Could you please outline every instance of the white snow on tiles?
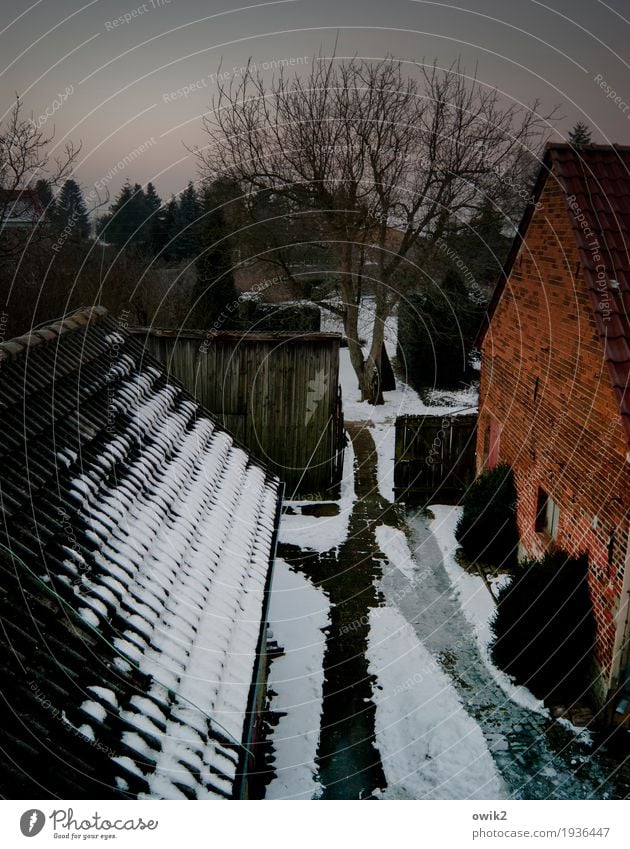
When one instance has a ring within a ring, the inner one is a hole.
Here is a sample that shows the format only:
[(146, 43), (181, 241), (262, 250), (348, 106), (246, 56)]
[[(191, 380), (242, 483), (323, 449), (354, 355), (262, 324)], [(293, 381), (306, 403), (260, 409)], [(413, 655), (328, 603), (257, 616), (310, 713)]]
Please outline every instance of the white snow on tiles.
[(396, 609), (385, 607), (371, 610), (367, 654), (370, 673), (376, 678), (373, 694), (376, 710), (376, 739), (388, 786), (380, 795), (386, 799), (496, 799), (505, 797), (505, 790), (480, 728), (464, 709), (449, 678), (418, 639), (413, 628)]
[(266, 799), (313, 799), (319, 796), (322, 789), (318, 780), (315, 759), (319, 740), (322, 709), (323, 665), (325, 646), (325, 630), (329, 622), (329, 602), (324, 592), (313, 585), (305, 575), (291, 570), (284, 560), (278, 559), (274, 570), (270, 611), (270, 627), (277, 642), (284, 650), (284, 654), (272, 660), (268, 687), (274, 694), (269, 709), (282, 715), (271, 736), (276, 776), (267, 787)]
[[(113, 645), (154, 680), (145, 696), (135, 697), (119, 715), (127, 727), (121, 739), (137, 757), (150, 789), (149, 798), (185, 798), (182, 788), (198, 799), (231, 796), (255, 663), (274, 527), (278, 484), (206, 416), (197, 417), (197, 405), (172, 386), (160, 386), (160, 372), (152, 367), (121, 382), (112, 403), (125, 420), (124, 431), (111, 436), (97, 462), (69, 483), (88, 528), (85, 536), (94, 542), (93, 567), (82, 574), (80, 593), (83, 619), (95, 628), (108, 618), (125, 623)], [(107, 709), (118, 710), (115, 695), (96, 684), (88, 688), (100, 700), (85, 702), (82, 710), (102, 723)], [(67, 568), (76, 573), (77, 565), (68, 551)], [(108, 474), (119, 463), (114, 484)]]

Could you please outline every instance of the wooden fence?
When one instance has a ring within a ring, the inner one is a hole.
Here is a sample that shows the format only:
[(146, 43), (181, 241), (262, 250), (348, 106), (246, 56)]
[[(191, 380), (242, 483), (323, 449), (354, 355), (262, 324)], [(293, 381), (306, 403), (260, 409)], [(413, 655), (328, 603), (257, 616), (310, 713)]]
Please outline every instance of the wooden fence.
[(340, 390), (338, 384), (340, 335), (333, 333), (254, 333), (183, 331), (135, 328), (131, 331), (142, 338), (148, 352), (163, 363), (169, 372), (185, 386), (226, 428), (285, 482), (287, 497), (311, 493), (333, 495), (341, 480), (344, 437)]
[(396, 422), (394, 488), (396, 500), (419, 501), (425, 503), (438, 497), (448, 503), (458, 499), (474, 478), (475, 472), (476, 414), (455, 415), (451, 414), (442, 416), (399, 416)]

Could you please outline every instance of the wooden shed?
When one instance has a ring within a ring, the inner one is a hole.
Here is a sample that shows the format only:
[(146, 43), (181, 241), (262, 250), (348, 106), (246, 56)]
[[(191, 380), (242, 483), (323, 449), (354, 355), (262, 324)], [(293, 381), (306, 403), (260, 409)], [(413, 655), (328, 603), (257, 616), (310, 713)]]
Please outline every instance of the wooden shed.
[(137, 328), (131, 331), (141, 338), (148, 352), (162, 362), (170, 374), (181, 382), (232, 433), (258, 458), (269, 466), (286, 484), (286, 495), (333, 494), (341, 479), (344, 437), (340, 387), (338, 378), (340, 335), (335, 333), (256, 333), (185, 331)]

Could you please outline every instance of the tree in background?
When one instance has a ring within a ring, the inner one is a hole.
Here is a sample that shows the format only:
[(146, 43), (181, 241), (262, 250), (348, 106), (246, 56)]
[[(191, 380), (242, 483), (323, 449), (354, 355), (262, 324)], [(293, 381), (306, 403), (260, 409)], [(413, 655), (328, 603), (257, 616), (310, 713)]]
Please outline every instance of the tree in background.
[(14, 106), (4, 123), (0, 123), (0, 260), (18, 260), (26, 244), (33, 247), (39, 242), (51, 239), (50, 228), (43, 227), (6, 229), (2, 226), (15, 200), (14, 194), (36, 189), (37, 181), (46, 180), (51, 188), (61, 185), (71, 172), (75, 161), (81, 149), (68, 142), (56, 157), (52, 158), (48, 152), (54, 136), (46, 136), (32, 119), (23, 118), (23, 105), (18, 97)]
[(418, 280), (399, 306), (398, 354), (410, 382), (417, 387), (453, 387), (472, 376), (470, 357), (489, 297), (501, 270), (513, 237), (505, 233), (506, 221), (502, 212), (487, 199), (466, 225), (453, 220), (437, 243), (437, 250), (431, 261), (424, 268), (425, 276)]
[(189, 181), (186, 188), (180, 195), (177, 210), (175, 240), (173, 246), (174, 256), (178, 259), (185, 259), (197, 256), (199, 249), (199, 235), (201, 206), (193, 182)]
[(47, 179), (38, 179), (35, 185), (35, 190), (44, 209), (47, 219), (52, 220), (55, 214), (55, 200), (50, 183)]
[[(466, 75), (458, 63), (449, 68), (419, 65), (414, 76), (408, 76), (401, 63), (388, 58), (376, 62), (319, 57), (306, 76), (287, 77), (282, 71), (269, 85), (253, 65), (221, 85), (204, 124), (210, 143), (197, 152), (204, 174), (211, 180), (221, 176), (237, 181), (250, 196), (267, 189), (284, 198), (293, 215), (311, 209), (318, 215), (324, 241), (335, 251), (335, 269), (350, 357), (364, 400), (381, 403), (380, 364), (386, 320), (397, 305), (410, 278), (405, 266), (413, 253), (422, 266), (429, 261), (451, 218), (470, 215), (485, 197), (499, 196), (505, 172), (515, 184), (524, 178), (525, 152), (538, 149), (548, 126), (548, 116), (540, 115), (537, 103), (528, 109), (504, 105), (499, 94)], [(365, 286), (368, 251), (372, 255), (368, 287), (376, 305), (367, 356), (359, 339), (359, 309)]]
[(137, 183), (132, 186), (127, 178), (115, 201), (110, 207), (110, 213), (101, 218), (98, 227), (99, 235), (108, 242), (114, 244), (120, 249), (133, 245), (147, 251), (151, 243), (151, 219), (159, 199), (151, 183), (151, 196), (148, 198), (141, 185)]
[(237, 302), (237, 292), (234, 284), (231, 234), (234, 228), (235, 221), (238, 217), (240, 192), (238, 186), (228, 181), (218, 181), (205, 185), (202, 191), (197, 235), (199, 250), (196, 266), (197, 283), (195, 291), (192, 322), (203, 329), (209, 327), (223, 316), (221, 327), (228, 327), (231, 309)]
[(461, 276), (451, 267), (440, 282), (424, 287), (422, 291), (413, 291), (401, 301), (399, 313), (398, 354), (410, 383), (417, 387), (455, 387), (471, 375), (469, 358), (474, 338), (479, 327), (485, 310), (485, 301), (475, 300)]
[(76, 181), (68, 178), (64, 183), (60, 193), (55, 203), (54, 212), (54, 220), (59, 229), (65, 230), (77, 238), (86, 238), (90, 235), (91, 227), (87, 210), (81, 189)]
[(586, 124), (582, 122), (578, 122), (568, 134), (568, 142), (576, 149), (580, 149), (592, 144), (590, 127)]

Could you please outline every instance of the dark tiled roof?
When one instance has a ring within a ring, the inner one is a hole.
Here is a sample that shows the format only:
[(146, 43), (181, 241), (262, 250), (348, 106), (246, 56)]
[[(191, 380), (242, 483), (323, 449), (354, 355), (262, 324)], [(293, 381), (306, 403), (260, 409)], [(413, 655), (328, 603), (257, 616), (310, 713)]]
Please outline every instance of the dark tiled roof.
[(2, 210), (0, 217), (0, 225), (13, 226), (22, 224), (31, 225), (37, 223), (44, 214), (44, 209), (38, 194), (32, 190), (12, 190), (0, 189), (0, 203)]
[(243, 739), (260, 636), (280, 484), (204, 412), (103, 310), (87, 310), (59, 324), (0, 346), (0, 494), (2, 510), (0, 533), (0, 661), (2, 702), (0, 792), (5, 797), (105, 798), (111, 796), (218, 798), (232, 796), (243, 760)]
[[(626, 436), (630, 440), (630, 147), (592, 145), (577, 151), (567, 144), (549, 144), (546, 150), (534, 194), (534, 201), (538, 200), (550, 173), (564, 191), (568, 214), (572, 223), (598, 334), (602, 343), (612, 386), (617, 398)], [(533, 203), (527, 209), (495, 291), (478, 342), (482, 340), (511, 271), (520, 246), (525, 238), (534, 208)]]

